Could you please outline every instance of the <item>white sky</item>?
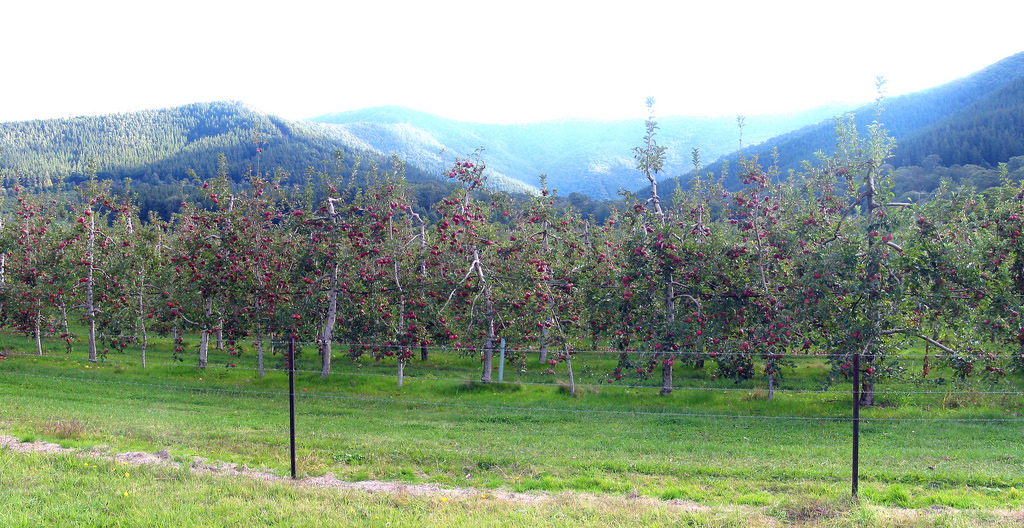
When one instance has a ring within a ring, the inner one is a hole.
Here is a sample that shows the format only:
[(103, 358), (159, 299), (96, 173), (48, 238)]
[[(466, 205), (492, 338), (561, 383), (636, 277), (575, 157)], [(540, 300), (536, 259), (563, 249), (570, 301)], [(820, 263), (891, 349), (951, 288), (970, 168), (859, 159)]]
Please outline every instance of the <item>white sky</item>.
[(1024, 49), (1024, 3), (1002, 0), (947, 1), (859, 0), (717, 0), (691, 1), (433, 0), (285, 0), (67, 1), (35, 0), (5, 2), (0, 11), (0, 121), (121, 112), (217, 100), (239, 100), (291, 120), (384, 104), (403, 105), (456, 119), (486, 122), (522, 122), (570, 116), (602, 118), (644, 117), (644, 98), (655, 95), (658, 115), (745, 115), (807, 108), (828, 102), (865, 102), (873, 99), (875, 75), (886, 76), (889, 96), (927, 88), (966, 75)]

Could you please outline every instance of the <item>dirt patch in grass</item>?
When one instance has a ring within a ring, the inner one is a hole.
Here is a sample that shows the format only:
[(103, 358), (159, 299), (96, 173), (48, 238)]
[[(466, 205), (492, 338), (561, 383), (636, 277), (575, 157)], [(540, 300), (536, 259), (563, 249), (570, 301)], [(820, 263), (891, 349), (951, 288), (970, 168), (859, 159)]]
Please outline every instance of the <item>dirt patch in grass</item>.
[(352, 482), (339, 480), (333, 474), (329, 473), (323, 476), (306, 478), (298, 481), (298, 485), (361, 491), (368, 493), (383, 493), (401, 495), (423, 496), (428, 495), (452, 498), (485, 496), (511, 502), (535, 504), (550, 500), (551, 494), (537, 494), (515, 493), (504, 491), (485, 491), (469, 488), (446, 488), (433, 484), (407, 484), (375, 480)]
[[(812, 503), (798, 505), (784, 510), (786, 521), (792, 524), (805, 525), (815, 525), (826, 519), (832, 519), (840, 516), (844, 512), (837, 511), (836, 505), (832, 505), (821, 502), (810, 502)], [(848, 508), (839, 508), (843, 510), (848, 510)]]
[(66, 448), (58, 444), (40, 441), (23, 442), (13, 436), (0, 435), (0, 448), (9, 448), (16, 452), (24, 453), (33, 452), (47, 454), (57, 454), (70, 452), (75, 450), (72, 448)]
[[(383, 493), (397, 495), (428, 496), (444, 497), (450, 499), (467, 498), (485, 498), (522, 504), (541, 504), (570, 497), (574, 500), (602, 500), (597, 495), (567, 492), (557, 494), (545, 493), (519, 493), (502, 490), (482, 490), (470, 488), (446, 488), (433, 484), (410, 484), (382, 481), (343, 481), (329, 473), (318, 477), (310, 477), (294, 481), (295, 485), (373, 493)], [(111, 454), (103, 447), (82, 451), (43, 441), (24, 442), (12, 436), (0, 435), (0, 449), (7, 448), (20, 453), (64, 454), (76, 453), (80, 456), (111, 459), (134, 465), (165, 465), (175, 467), (183, 466), (165, 449), (155, 453), (131, 452)], [(257, 479), (267, 481), (278, 481), (291, 482), (291, 479), (242, 465), (220, 462), (211, 462), (196, 456), (187, 466), (195, 473), (216, 474)], [(666, 504), (691, 511), (706, 511), (710, 508), (691, 502), (675, 500), (666, 502), (647, 497), (631, 495), (629, 501)]]
[(133, 452), (120, 453), (113, 455), (114, 459), (131, 464), (140, 465), (151, 465), (168, 464), (172, 463), (170, 452), (166, 450), (162, 450), (155, 453)]
[[(0, 434), (0, 450), (7, 449), (20, 453), (61, 454), (74, 454), (84, 457), (113, 460), (132, 465), (160, 465), (178, 468), (186, 467), (197, 474), (212, 474), (294, 484), (300, 486), (375, 494), (386, 494), (400, 496), (435, 497), (441, 500), (459, 500), (474, 501), (485, 499), (529, 506), (555, 503), (603, 505), (614, 503), (621, 507), (651, 507), (664, 506), (689, 512), (707, 512), (724, 511), (722, 506), (710, 506), (679, 499), (664, 500), (640, 495), (635, 491), (626, 497), (614, 497), (568, 491), (557, 493), (520, 493), (503, 490), (485, 490), (470, 488), (447, 488), (434, 484), (409, 484), (374, 480), (353, 482), (340, 480), (330, 473), (293, 481), (286, 477), (236, 464), (221, 462), (210, 462), (198, 456), (190, 462), (176, 461), (169, 451), (110, 453), (108, 448), (102, 446), (84, 450), (75, 449), (44, 441), (21, 441), (16, 437)], [(783, 519), (774, 519), (755, 508), (740, 507), (742, 514), (758, 519), (751, 526), (776, 526), (779, 520), (787, 526), (801, 527), (835, 523), (847, 517), (856, 505), (843, 501), (832, 503), (812, 501), (782, 509)], [(913, 509), (870, 507), (887, 518), (906, 522), (927, 514), (957, 513), (955, 509), (937, 506), (931, 508)], [(992, 511), (999, 521), (1015, 525), (1024, 521), (1024, 511)], [(730, 512), (734, 508), (724, 507)]]

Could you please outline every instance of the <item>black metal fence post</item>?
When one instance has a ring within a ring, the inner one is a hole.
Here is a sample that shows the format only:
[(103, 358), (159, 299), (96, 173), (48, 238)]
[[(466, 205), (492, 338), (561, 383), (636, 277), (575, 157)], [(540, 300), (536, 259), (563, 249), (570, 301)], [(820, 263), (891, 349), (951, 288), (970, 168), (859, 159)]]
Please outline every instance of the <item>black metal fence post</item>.
[(289, 340), (288, 349), (289, 397), (290, 429), (290, 449), (291, 477), (294, 481), (297, 477), (296, 464), (296, 443), (295, 410), (295, 349), (294, 338)]
[(853, 416), (852, 425), (853, 429), (852, 434), (852, 497), (856, 499), (858, 494), (859, 454), (859, 429), (860, 421), (859, 410), (860, 388), (860, 355), (858, 351), (853, 358)]

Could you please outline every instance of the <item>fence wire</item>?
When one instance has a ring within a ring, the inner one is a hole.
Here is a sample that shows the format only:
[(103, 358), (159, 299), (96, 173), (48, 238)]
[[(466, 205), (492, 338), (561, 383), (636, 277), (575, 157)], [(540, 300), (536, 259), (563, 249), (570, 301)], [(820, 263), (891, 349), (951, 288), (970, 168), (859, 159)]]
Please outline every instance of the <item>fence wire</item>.
[[(847, 416), (829, 416), (825, 415), (799, 416), (713, 413), (690, 410), (671, 411), (586, 409), (533, 406), (528, 407), (499, 405), (473, 404), (451, 401), (433, 401), (387, 397), (375, 397), (303, 392), (295, 395), (305, 399), (319, 399), (343, 402), (375, 403), (391, 405), (409, 405), (499, 411), (523, 413), (565, 413), (579, 415), (617, 415), (679, 417), (709, 419), (789, 420), (814, 421), (852, 422), (854, 418)], [(166, 390), (199, 392), (226, 395), (230, 394), (277, 398), (286, 398), (290, 396), (289, 391), (260, 390), (133, 382), (120, 380), (46, 375), (33, 373), (7, 371), (4, 375), (61, 381), (108, 384)], [(857, 419), (862, 422), (930, 422), (985, 423), (1024, 423), (1024, 417), (1002, 418), (915, 417), (911, 418), (883, 417), (861, 417)], [(442, 380), (422, 380), (430, 383)]]

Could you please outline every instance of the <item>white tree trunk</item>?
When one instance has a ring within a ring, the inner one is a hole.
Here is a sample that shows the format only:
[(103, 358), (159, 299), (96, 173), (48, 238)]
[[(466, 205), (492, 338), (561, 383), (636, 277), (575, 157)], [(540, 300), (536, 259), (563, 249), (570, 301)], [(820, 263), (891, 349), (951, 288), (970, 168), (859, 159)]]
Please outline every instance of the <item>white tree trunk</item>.
[(570, 391), (571, 396), (576, 397), (576, 394), (574, 376), (572, 366), (571, 358), (567, 355), (565, 361), (567, 368), (567, 372), (569, 377)]
[(494, 309), (491, 299), (488, 297), (486, 305), (487, 313), (487, 328), (484, 346), (484, 350), (483, 371), (481, 379), (482, 383), (491, 383), (493, 376), (493, 357), (495, 333)]
[[(205, 327), (201, 329), (201, 332), (199, 350), (199, 359), (198, 368), (206, 368), (208, 361), (208, 354), (211, 328)], [(212, 317), (213, 313), (212, 306), (213, 299), (209, 297), (206, 301), (206, 318)]]
[(90, 227), (87, 242), (87, 256), (88, 264), (87, 279), (85, 285), (86, 303), (85, 308), (88, 321), (89, 331), (88, 340), (89, 362), (97, 362), (96, 329), (96, 309), (94, 301), (94, 273), (96, 268), (95, 264), (95, 221), (94, 216), (90, 215)]
[[(546, 323), (541, 330), (541, 341), (539, 349), (539, 363), (543, 364), (547, 362), (548, 346), (549, 333), (549, 329)], [(551, 321), (550, 316), (546, 321)]]
[(258, 376), (262, 379), (265, 375), (264, 352), (262, 337), (260, 330), (260, 327), (257, 323), (256, 328), (256, 342), (258, 366)]
[(41, 339), (41, 310), (39, 305), (36, 308), (35, 326), (34, 330), (36, 346), (37, 355), (41, 357), (43, 356), (43, 353)]
[(321, 378), (326, 379), (330, 373), (333, 336), (333, 331), (336, 324), (337, 316), (337, 300), (339, 263), (336, 261), (332, 263), (331, 271), (330, 284), (328, 295), (328, 309), (324, 326), (323, 331), (320, 337), (322, 362)]

